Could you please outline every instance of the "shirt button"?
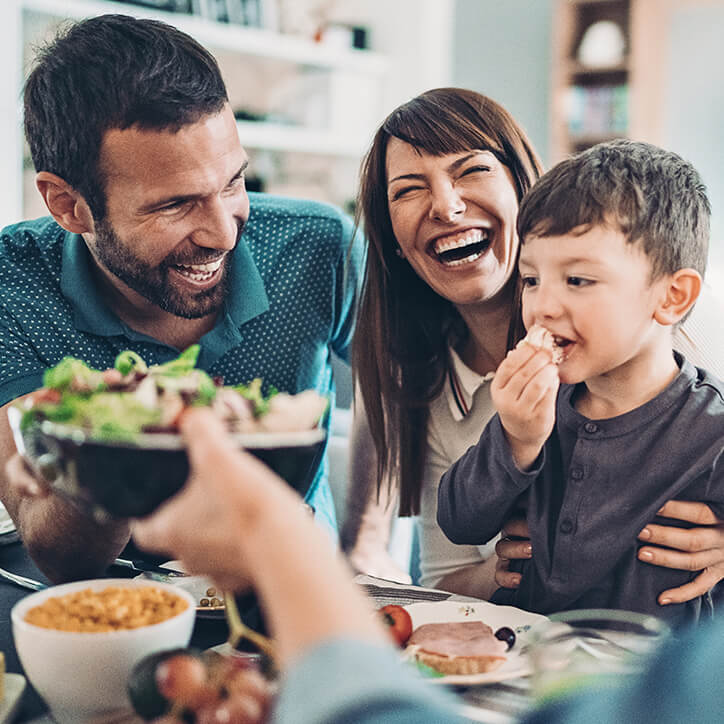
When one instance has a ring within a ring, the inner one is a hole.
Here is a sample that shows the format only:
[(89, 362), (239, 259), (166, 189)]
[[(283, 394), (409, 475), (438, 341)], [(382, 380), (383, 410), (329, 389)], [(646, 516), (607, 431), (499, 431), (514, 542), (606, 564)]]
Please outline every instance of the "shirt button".
[(575, 468), (571, 470), (571, 478), (576, 481), (580, 481), (584, 476), (584, 471), (579, 468)]
[(568, 519), (564, 519), (561, 523), (559, 527), (560, 532), (564, 534), (568, 534), (572, 532), (574, 526), (572, 521)]
[(588, 433), (594, 433), (598, 431), (598, 427), (595, 423), (591, 422), (587, 422), (584, 426), (585, 431)]

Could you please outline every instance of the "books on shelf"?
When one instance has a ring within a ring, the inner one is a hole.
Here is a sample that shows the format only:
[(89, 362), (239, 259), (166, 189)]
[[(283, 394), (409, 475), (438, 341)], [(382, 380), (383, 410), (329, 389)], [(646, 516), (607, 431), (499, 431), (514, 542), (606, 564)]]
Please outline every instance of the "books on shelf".
[(625, 134), (628, 128), (628, 87), (625, 83), (617, 85), (575, 86), (568, 87), (566, 102), (566, 115), (568, 130), (572, 136), (601, 136)]
[(272, 30), (278, 30), (278, 13), (277, 0), (191, 0), (191, 12), (216, 22), (225, 22), (253, 27), (260, 27)]

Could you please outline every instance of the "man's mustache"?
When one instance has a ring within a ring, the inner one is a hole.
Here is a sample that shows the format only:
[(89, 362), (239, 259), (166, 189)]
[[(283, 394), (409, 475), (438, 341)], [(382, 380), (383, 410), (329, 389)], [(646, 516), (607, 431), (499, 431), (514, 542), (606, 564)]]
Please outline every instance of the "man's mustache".
[[(233, 249), (229, 251), (221, 251), (210, 249), (206, 250), (200, 249), (192, 255), (180, 255), (172, 257), (167, 257), (164, 261), (164, 266), (189, 266), (206, 264), (215, 262), (233, 252)], [(239, 242), (246, 225), (246, 221), (237, 221), (237, 233), (234, 250)]]

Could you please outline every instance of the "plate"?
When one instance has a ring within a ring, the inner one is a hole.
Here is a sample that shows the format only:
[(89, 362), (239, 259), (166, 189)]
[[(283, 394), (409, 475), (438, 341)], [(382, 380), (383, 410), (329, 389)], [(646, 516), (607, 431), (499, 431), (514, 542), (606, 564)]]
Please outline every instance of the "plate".
[(26, 687), (26, 680), (24, 676), (14, 673), (6, 673), (4, 676), (4, 696), (0, 702), (0, 724), (13, 721), (16, 713), (23, 693)]
[(475, 602), (449, 601), (415, 603), (405, 606), (412, 619), (413, 630), (423, 624), (432, 623), (475, 621), (482, 621), (491, 627), (494, 631), (504, 626), (512, 628), (516, 634), (516, 641), (512, 649), (507, 652), (505, 662), (498, 668), (489, 672), (467, 675), (448, 675), (426, 679), (433, 684), (460, 685), (488, 684), (529, 675), (532, 670), (524, 649), (529, 642), (531, 628), (540, 622), (547, 620), (545, 616), (513, 607), (496, 605), (485, 601)]
[[(197, 601), (196, 611), (199, 618), (223, 618), (225, 614), (225, 607), (223, 601), (223, 594), (211, 580), (203, 576), (189, 575), (185, 576), (168, 578), (166, 582), (188, 591)], [(172, 570), (184, 572), (184, 568), (180, 561), (169, 561), (161, 564), (161, 567), (167, 567)], [(217, 598), (220, 603), (215, 605), (211, 602)], [(139, 578), (150, 577), (142, 573)]]

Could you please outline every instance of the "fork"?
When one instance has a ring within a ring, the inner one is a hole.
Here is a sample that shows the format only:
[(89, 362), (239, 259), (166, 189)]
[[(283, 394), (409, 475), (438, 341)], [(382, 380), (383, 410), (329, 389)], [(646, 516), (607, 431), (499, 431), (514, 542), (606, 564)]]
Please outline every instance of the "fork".
[(12, 573), (4, 569), (0, 568), (0, 578), (4, 579), (19, 586), (30, 590), (37, 591), (42, 590), (48, 587), (47, 584), (41, 582), (27, 577)]

